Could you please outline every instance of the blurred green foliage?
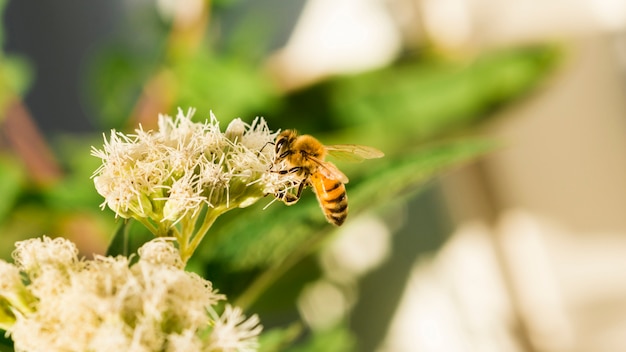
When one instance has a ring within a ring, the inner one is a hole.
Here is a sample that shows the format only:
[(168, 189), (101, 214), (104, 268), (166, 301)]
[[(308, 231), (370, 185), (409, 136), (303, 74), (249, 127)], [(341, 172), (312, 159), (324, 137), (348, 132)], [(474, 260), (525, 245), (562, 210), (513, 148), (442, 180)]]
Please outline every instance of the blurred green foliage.
[[(0, 123), (4, 118), (4, 112), (10, 100), (17, 96), (24, 94), (31, 84), (33, 77), (33, 71), (31, 66), (25, 58), (15, 55), (8, 55), (0, 50)], [(4, 48), (5, 40), (4, 26), (0, 22), (0, 48)], [(9, 0), (0, 0), (0, 18), (4, 18), (4, 10)]]
[(3, 335), (1, 336), (0, 337), (0, 352), (9, 352), (13, 351), (13, 343), (11, 339)]
[(279, 115), (282, 126), (296, 123), (296, 127), (306, 131), (332, 132), (332, 136), (328, 136), (328, 143), (340, 143), (347, 140), (357, 143), (371, 143), (390, 153), (470, 128), (489, 116), (499, 108), (529, 93), (555, 65), (559, 57), (559, 49), (549, 46), (531, 46), (486, 53), (465, 63), (414, 59), (400, 62), (378, 70), (361, 74), (333, 78), (287, 97), (285, 106)]
[(17, 199), (22, 188), (23, 179), (25, 179), (24, 172), (17, 161), (7, 155), (0, 158), (0, 192), (3, 196), (3, 200), (0, 204), (0, 222), (3, 222), (11, 211)]
[[(384, 159), (354, 165), (338, 164), (352, 179), (347, 186), (352, 219), (362, 212), (375, 211), (393, 202), (402, 202), (444, 171), (470, 162), (494, 149), (495, 143), (479, 138), (480, 123), (493, 116), (496, 109), (505, 107), (531, 93), (558, 62), (559, 52), (553, 46), (540, 45), (485, 53), (477, 58), (454, 61), (408, 58), (381, 69), (354, 75), (334, 77), (294, 92), (283, 92), (262, 67), (259, 55), (240, 54), (261, 52), (253, 47), (241, 51), (224, 44), (225, 51), (216, 50), (213, 36), (207, 36), (198, 48), (184, 55), (168, 55), (171, 24), (159, 19), (157, 12), (151, 8), (128, 18), (120, 33), (132, 32), (138, 35), (122, 35), (111, 44), (102, 48), (94, 59), (87, 84), (90, 102), (103, 129), (124, 129), (149, 82), (162, 85), (160, 94), (167, 99), (171, 115), (176, 107), (196, 107), (202, 119), (213, 109), (223, 126), (237, 116), (249, 121), (256, 115), (265, 116), (272, 129), (298, 128), (305, 133), (313, 133), (325, 143), (355, 143), (375, 146), (387, 153)], [(307, 192), (297, 204), (288, 208), (279, 202), (264, 209), (271, 197), (248, 208), (232, 211), (220, 217), (189, 264), (237, 303), (260, 314), (263, 322), (278, 322), (262, 339), (262, 351), (284, 350), (291, 342), (297, 342), (290, 351), (349, 350), (355, 348), (353, 338), (344, 324), (327, 331), (305, 332), (300, 324), (286, 324), (277, 314), (298, 320), (295, 300), (303, 286), (321, 275), (313, 255), (335, 233), (335, 228), (326, 223), (312, 192)], [(101, 145), (102, 139), (98, 136), (55, 136), (54, 148), (66, 171), (66, 177), (51, 187), (36, 188), (28, 183), (28, 176), (12, 157), (0, 157), (0, 255), (7, 258), (16, 239), (46, 234), (65, 235), (61, 221), (81, 214), (95, 230), (84, 230), (85, 234), (115, 232), (107, 254), (130, 254), (150, 237), (143, 228), (132, 222), (116, 221), (111, 210), (99, 211), (101, 200), (95, 191), (90, 176), (99, 161), (89, 155), (90, 145)], [(0, 52), (0, 106), (10, 94), (23, 94), (31, 78), (31, 71), (23, 59), (8, 58)], [(243, 40), (250, 45), (265, 46), (255, 33), (248, 32), (256, 40)], [(214, 11), (212, 22), (219, 20), (220, 11)], [(221, 1), (219, 6), (227, 6), (235, 1)], [(0, 0), (0, 10), (7, 1)]]

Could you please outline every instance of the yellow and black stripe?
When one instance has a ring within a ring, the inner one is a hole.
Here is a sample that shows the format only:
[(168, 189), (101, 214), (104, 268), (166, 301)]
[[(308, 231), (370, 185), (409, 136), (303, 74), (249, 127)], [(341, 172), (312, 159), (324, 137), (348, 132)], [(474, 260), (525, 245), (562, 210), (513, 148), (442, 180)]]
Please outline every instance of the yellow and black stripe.
[(311, 175), (310, 180), (318, 199), (320, 205), (328, 221), (336, 226), (340, 226), (346, 219), (348, 212), (348, 204), (345, 186), (341, 181), (325, 177), (320, 173), (315, 173)]

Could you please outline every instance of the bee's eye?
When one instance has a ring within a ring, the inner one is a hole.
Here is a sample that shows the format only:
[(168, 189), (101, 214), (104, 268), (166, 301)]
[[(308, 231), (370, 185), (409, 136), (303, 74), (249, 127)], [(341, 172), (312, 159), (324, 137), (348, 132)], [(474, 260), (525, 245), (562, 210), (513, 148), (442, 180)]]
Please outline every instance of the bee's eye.
[(283, 139), (279, 139), (276, 143), (275, 147), (275, 151), (277, 154), (281, 150), (283, 145), (284, 145), (285, 141), (284, 137)]

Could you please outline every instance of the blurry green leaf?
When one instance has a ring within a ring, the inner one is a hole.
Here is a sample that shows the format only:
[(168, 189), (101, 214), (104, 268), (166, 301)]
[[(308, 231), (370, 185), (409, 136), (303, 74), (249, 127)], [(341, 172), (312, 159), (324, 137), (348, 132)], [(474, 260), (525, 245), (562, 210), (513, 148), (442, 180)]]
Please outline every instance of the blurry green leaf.
[(136, 55), (125, 47), (111, 47), (98, 56), (91, 69), (88, 86), (90, 99), (103, 120), (103, 126), (120, 128), (127, 120), (142, 90), (143, 85), (154, 69), (154, 65), (139, 55)]
[(155, 237), (140, 224), (133, 220), (120, 219), (120, 224), (112, 239), (110, 244), (106, 252), (106, 256), (113, 256), (122, 255), (128, 257), (132, 254), (137, 253), (137, 249), (141, 247), (145, 243), (153, 239)]
[(349, 140), (353, 143), (365, 143), (399, 151), (409, 145), (415, 145), (438, 136), (446, 135), (472, 125), (488, 116), (493, 110), (526, 94), (536, 87), (558, 62), (559, 51), (550, 46), (525, 47), (487, 53), (470, 63), (454, 63), (411, 61), (403, 62), (378, 70), (356, 75), (337, 77), (289, 96), (281, 118), (290, 125), (297, 123), (309, 133), (321, 130), (330, 131), (344, 130), (346, 134), (338, 136), (340, 141)]
[[(92, 145), (101, 145), (102, 141), (102, 137), (71, 135), (57, 136), (54, 141), (55, 154), (63, 162), (63, 166), (66, 171), (64, 178), (53, 187), (46, 189), (44, 194), (47, 205), (55, 209), (71, 211), (77, 211), (87, 209), (97, 211), (99, 206), (103, 201), (103, 198), (97, 192), (91, 177), (93, 173), (101, 164), (101, 159), (92, 156), (89, 151)], [(113, 213), (106, 209), (107, 216), (113, 217)]]
[(13, 352), (14, 350), (13, 345), (13, 341), (8, 337), (4, 334), (3, 330), (0, 330), (0, 352)]
[(213, 0), (212, 3), (212, 5), (213, 7), (218, 9), (235, 5), (236, 4), (241, 2), (243, 0)]
[(107, 249), (106, 256), (114, 256), (121, 255), (125, 256), (129, 255), (130, 240), (129, 237), (129, 221), (124, 221), (118, 225), (118, 227)]
[[(285, 263), (280, 267), (268, 269), (255, 278), (253, 285), (247, 285), (243, 290), (235, 291), (232, 286), (228, 286), (228, 277), (215, 282), (216, 285), (224, 285), (224, 291), (228, 290), (229, 298), (236, 299), (235, 304), (247, 307), (260, 315), (263, 321), (277, 319), (281, 322), (298, 320), (300, 318), (296, 304), (303, 290), (308, 284), (322, 278), (324, 274), (317, 257), (313, 255), (307, 255), (292, 263)], [(262, 281), (267, 279), (271, 285), (267, 286)]]
[[(249, 215), (235, 214), (237, 219), (228, 222), (208, 234), (213, 242), (204, 247), (203, 255), (208, 256), (210, 260), (225, 263), (233, 269), (240, 270), (277, 265), (299, 248), (311, 241), (314, 232), (328, 232), (334, 229), (331, 225), (327, 224), (314, 196), (310, 194), (305, 196), (295, 205), (288, 207), (278, 202), (265, 210), (260, 209), (263, 205), (258, 204), (248, 210)], [(492, 149), (493, 143), (482, 140), (470, 140), (472, 141), (455, 142), (431, 148), (399, 159), (389, 160), (373, 168), (359, 180), (351, 181), (347, 186), (351, 217), (375, 205), (394, 200), (399, 195), (418, 188), (431, 178), (452, 167), (470, 161)]]
[(368, 208), (373, 204), (382, 204), (396, 199), (400, 196), (405, 197), (415, 192), (421, 186), (434, 177), (444, 172), (474, 160), (496, 148), (496, 143), (490, 140), (480, 139), (471, 139), (444, 143), (393, 160), (389, 160), (358, 184), (351, 198), (351, 204), (356, 213)]
[(19, 95), (24, 94), (29, 87), (33, 79), (32, 67), (26, 58), (20, 56), (13, 55), (9, 56), (6, 56), (0, 59), (1, 66), (0, 77), (0, 81), (4, 89), (8, 89), (15, 94)]
[(53, 223), (59, 218), (57, 213), (51, 211), (35, 199), (28, 199), (30, 195), (26, 194), (20, 197), (15, 206), (11, 208), (7, 215), (0, 224), (0, 258), (8, 259), (11, 258), (11, 253), (15, 247), (15, 242), (38, 235), (55, 233), (50, 230), (54, 228)]
[(262, 333), (259, 339), (260, 346), (258, 352), (277, 352), (284, 351), (286, 347), (292, 344), (301, 334), (303, 329), (301, 323), (295, 323), (285, 328), (276, 328)]
[[(7, 104), (16, 96), (23, 95), (30, 86), (33, 78), (33, 74), (31, 66), (25, 58), (15, 55), (7, 56), (0, 50), (0, 112), (4, 112)], [(4, 20), (4, 11), (8, 1), (4, 0), (0, 0), (0, 49), (4, 48), (5, 32), (3, 18)], [(4, 116), (1, 113), (0, 115), (0, 123)]]
[(344, 322), (336, 326), (330, 327), (321, 331), (314, 331), (311, 335), (308, 340), (295, 346), (286, 349), (287, 352), (315, 352), (324, 351), (343, 352), (354, 351), (357, 346), (355, 338)]
[(3, 222), (15, 204), (22, 189), (22, 181), (25, 177), (25, 173), (22, 167), (13, 159), (5, 157), (0, 157), (0, 193), (2, 196), (0, 199), (0, 222)]
[(32, 68), (26, 59), (15, 55), (9, 56), (4, 56), (0, 52), (0, 111), (4, 111), (7, 103), (16, 96), (23, 95), (30, 86), (33, 78)]
[[(103, 199), (97, 192), (89, 177), (81, 174), (70, 174), (53, 187), (45, 190), (45, 197), (46, 204), (52, 208), (59, 210), (75, 211), (86, 210), (98, 210), (99, 205)], [(112, 212), (105, 210), (108, 213), (107, 216), (115, 216)]]
[(0, 0), (0, 48), (4, 48), (4, 31), (4, 25), (3, 21), (5, 17), (4, 14), (4, 10), (8, 2), (8, 0)]
[[(101, 125), (107, 128), (120, 128), (125, 126), (146, 84), (157, 73), (164, 59), (170, 31), (170, 23), (164, 20), (154, 2), (136, 2), (129, 10), (124, 12), (115, 27), (117, 32), (112, 34), (113, 40), (92, 52), (84, 85), (89, 104), (93, 106), (93, 115), (97, 116)], [(161, 114), (169, 111), (160, 111)]]
[[(205, 262), (206, 276), (232, 298), (238, 297), (238, 304), (244, 307), (257, 300), (275, 280), (317, 248), (320, 244), (335, 228), (327, 223), (311, 191), (296, 204), (288, 208), (279, 202), (262, 211), (262, 203), (246, 209), (229, 212), (230, 217), (225, 217), (221, 225), (212, 229), (193, 259)], [(417, 191), (424, 183), (444, 171), (472, 160), (493, 149), (494, 143), (483, 140), (466, 140), (447, 143), (397, 158), (391, 158), (370, 168), (361, 179), (349, 182), (347, 191), (350, 201), (350, 213), (352, 217), (365, 210), (392, 201)]]
[(255, 66), (248, 62), (231, 57), (218, 57), (207, 50), (187, 60), (177, 63), (172, 69), (177, 82), (179, 96), (176, 100), (176, 105), (184, 108), (191, 107), (204, 107), (204, 109), (211, 109), (223, 124), (227, 124), (230, 120), (239, 117), (247, 118), (261, 111), (266, 111), (277, 103), (278, 94), (271, 80)]
[(452, 125), (466, 124), (475, 120), (490, 109), (527, 91), (538, 83), (554, 65), (557, 57), (555, 49), (551, 47), (534, 47), (487, 53), (469, 65), (415, 62), (401, 64), (358, 76), (339, 78), (331, 83), (331, 107), (338, 117), (345, 125), (368, 123), (402, 124), (415, 137), (426, 137), (443, 132)]

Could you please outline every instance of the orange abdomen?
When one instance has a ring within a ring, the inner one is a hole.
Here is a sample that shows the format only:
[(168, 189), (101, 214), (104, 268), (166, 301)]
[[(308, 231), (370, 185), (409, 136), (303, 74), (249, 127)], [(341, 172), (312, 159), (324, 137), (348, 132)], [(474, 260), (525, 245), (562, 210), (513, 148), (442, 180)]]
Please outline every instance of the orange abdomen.
[(346, 219), (348, 212), (348, 207), (347, 196), (345, 186), (341, 181), (325, 177), (319, 173), (311, 174), (310, 180), (318, 199), (320, 205), (328, 221), (336, 226), (340, 226)]

